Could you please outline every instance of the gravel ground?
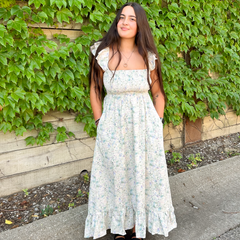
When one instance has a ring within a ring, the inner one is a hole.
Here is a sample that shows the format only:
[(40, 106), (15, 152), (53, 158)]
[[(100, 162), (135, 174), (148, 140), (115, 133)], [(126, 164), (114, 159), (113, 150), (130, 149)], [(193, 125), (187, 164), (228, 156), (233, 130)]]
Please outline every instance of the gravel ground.
[[(91, 176), (91, 172), (83, 172), (76, 176), (75, 176), (63, 181), (40, 186), (0, 198), (0, 232), (27, 224), (42, 218), (46, 217), (51, 214), (56, 214), (87, 203), (88, 201), (89, 185)], [(166, 151), (166, 158), (168, 166), (168, 175), (171, 176), (212, 163), (240, 154), (240, 133), (238, 133), (229, 135), (188, 145), (179, 149), (174, 149), (174, 145), (170, 151)], [(233, 238), (219, 238), (222, 239), (235, 239)]]

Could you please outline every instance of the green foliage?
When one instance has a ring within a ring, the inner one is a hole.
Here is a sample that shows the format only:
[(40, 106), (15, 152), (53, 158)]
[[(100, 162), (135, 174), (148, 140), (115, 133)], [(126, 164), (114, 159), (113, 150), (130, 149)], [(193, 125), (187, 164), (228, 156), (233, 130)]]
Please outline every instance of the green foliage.
[(28, 197), (29, 192), (28, 194), (28, 189), (26, 188), (27, 189), (22, 189), (26, 197), (27, 195)]
[(75, 197), (82, 197), (84, 195), (81, 190), (78, 190), (77, 196)]
[[(26, 130), (37, 130), (39, 135), (26, 138), (26, 144), (42, 144), (50, 139), (50, 135), (53, 131), (57, 132), (57, 141), (63, 141), (69, 137), (74, 137), (73, 133), (68, 132), (63, 127), (55, 129), (50, 124), (42, 123), (42, 116), (52, 110), (66, 111), (70, 110), (78, 113), (76, 121), (85, 123), (85, 131), (91, 136), (96, 136), (96, 131), (89, 98), (88, 74), (89, 70), (89, 48), (92, 43), (102, 37), (109, 28), (116, 14), (116, 10), (127, 0), (118, 0), (114, 1), (106, 0), (91, 1), (81, 0), (29, 0), (25, 6), (14, 5), (15, 1), (1, 1), (0, 16), (0, 69), (1, 74), (0, 89), (0, 105), (3, 109), (0, 113), (0, 132), (15, 131), (16, 135), (23, 135)], [(160, 0), (137, 0), (145, 9), (158, 51), (161, 59), (164, 88), (168, 98), (164, 115), (167, 123), (171, 122), (175, 125), (181, 123), (183, 115), (194, 121), (198, 118), (202, 118), (209, 114), (213, 118), (218, 119), (219, 114), (225, 114), (226, 104), (232, 107), (238, 116), (240, 112), (240, 48), (239, 44), (240, 20), (240, 6), (239, 1), (225, 0), (227, 1), (213, 0), (203, 1), (169, 0), (162, 6)], [(71, 22), (82, 23), (82, 35), (73, 41), (63, 34), (56, 34), (54, 41), (48, 40), (40, 28), (27, 27), (31, 24), (45, 23), (57, 27), (64, 26)], [(218, 74), (218, 79), (209, 77), (209, 71)], [(184, 57), (178, 57), (179, 52)]]
[(16, 0), (1, 0), (0, 4), (0, 8), (7, 8), (7, 9), (14, 5), (16, 2)]
[(75, 206), (74, 202), (72, 202), (68, 204), (68, 208), (73, 207)]
[(86, 173), (83, 177), (85, 182), (89, 182), (89, 175)]
[(171, 165), (177, 162), (181, 162), (179, 161), (183, 158), (182, 157), (181, 153), (176, 152), (172, 152), (172, 157), (169, 161), (169, 162)]
[(188, 166), (189, 170), (190, 169), (194, 166), (198, 166), (197, 162), (203, 161), (201, 160), (204, 159), (203, 155), (202, 157), (200, 153), (195, 154), (197, 155), (191, 154), (190, 154), (189, 158), (188, 158), (191, 163), (186, 165)]
[(54, 210), (51, 206), (47, 205), (46, 208), (41, 210), (40, 215), (40, 216), (44, 216), (45, 217), (53, 214), (53, 210)]

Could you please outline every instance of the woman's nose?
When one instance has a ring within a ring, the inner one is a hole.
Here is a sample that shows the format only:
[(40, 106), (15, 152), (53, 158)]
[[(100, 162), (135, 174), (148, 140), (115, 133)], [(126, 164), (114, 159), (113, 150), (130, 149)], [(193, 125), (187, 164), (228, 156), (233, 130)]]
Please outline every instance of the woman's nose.
[(127, 25), (128, 23), (128, 19), (126, 17), (123, 21), (123, 24)]

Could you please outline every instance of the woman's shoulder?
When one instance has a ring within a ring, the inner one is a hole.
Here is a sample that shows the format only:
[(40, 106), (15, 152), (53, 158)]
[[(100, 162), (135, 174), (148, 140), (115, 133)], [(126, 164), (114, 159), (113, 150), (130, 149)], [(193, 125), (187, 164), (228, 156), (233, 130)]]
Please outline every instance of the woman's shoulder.
[[(91, 47), (90, 45), (90, 50), (95, 57), (97, 50), (101, 43), (101, 41), (99, 41), (95, 42)], [(105, 53), (109, 51), (109, 48), (107, 47), (103, 49), (97, 54), (100, 55), (100, 53), (106, 52)]]
[(148, 50), (148, 55), (149, 67), (150, 71), (154, 70), (155, 68), (155, 60), (157, 60), (157, 57), (155, 53), (151, 51)]
[[(101, 68), (105, 71), (107, 70), (108, 64), (109, 48), (107, 47), (103, 49), (97, 54), (96, 59)], [(101, 41), (97, 41), (99, 42), (95, 42), (90, 48), (91, 51), (94, 56), (96, 55), (97, 50), (101, 43)]]
[(101, 41), (97, 41), (99, 42), (95, 42), (91, 47), (90, 45), (90, 50), (95, 57), (96, 52), (98, 48), (101, 43)]

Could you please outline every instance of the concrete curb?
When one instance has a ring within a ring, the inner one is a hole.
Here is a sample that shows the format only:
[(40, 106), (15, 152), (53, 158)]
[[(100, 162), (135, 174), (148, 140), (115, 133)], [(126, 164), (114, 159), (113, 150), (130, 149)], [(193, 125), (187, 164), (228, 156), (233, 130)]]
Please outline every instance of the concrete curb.
[[(170, 185), (175, 212), (178, 226), (170, 232), (167, 238), (161, 235), (152, 235), (147, 231), (147, 240), (161, 239), (176, 240), (211, 240), (216, 237), (235, 227), (240, 224), (240, 156), (236, 156), (228, 159), (193, 170), (182, 173), (169, 178)], [(85, 219), (87, 214), (87, 203), (74, 209), (36, 221), (27, 225), (0, 233), (0, 240), (15, 240), (19, 239), (23, 240), (83, 240)], [(105, 240), (114, 239), (109, 230), (107, 235), (98, 239)]]

